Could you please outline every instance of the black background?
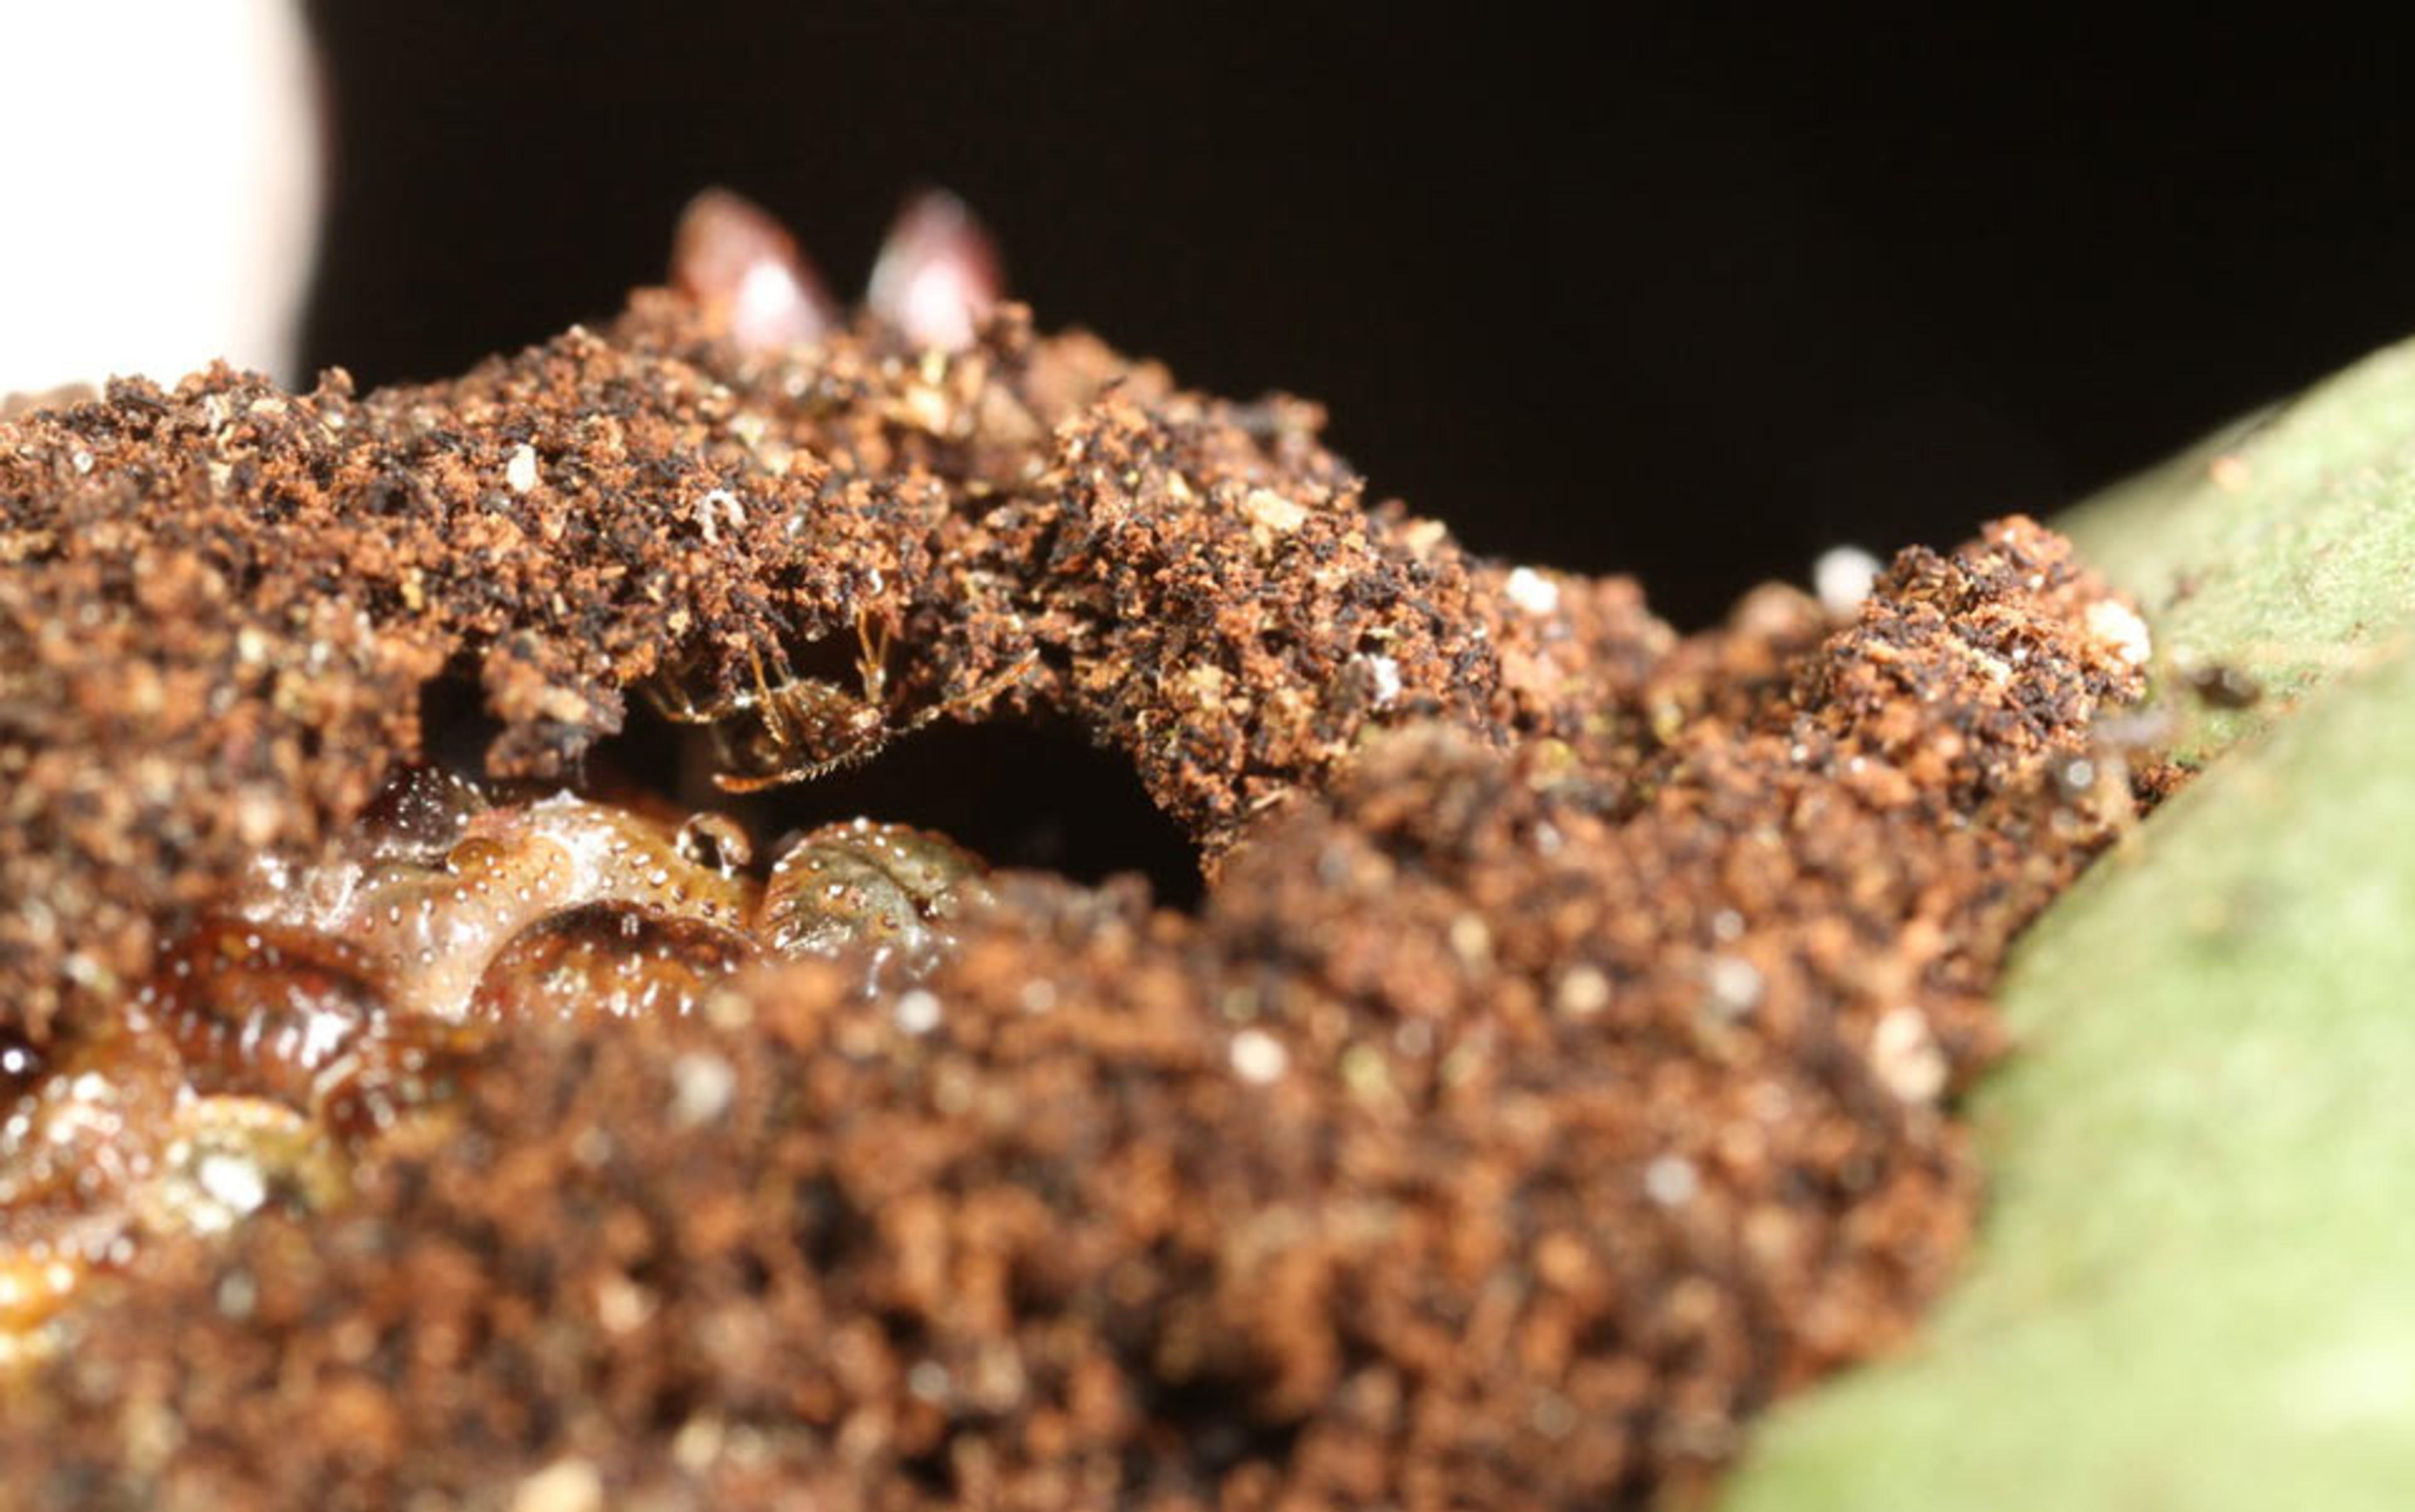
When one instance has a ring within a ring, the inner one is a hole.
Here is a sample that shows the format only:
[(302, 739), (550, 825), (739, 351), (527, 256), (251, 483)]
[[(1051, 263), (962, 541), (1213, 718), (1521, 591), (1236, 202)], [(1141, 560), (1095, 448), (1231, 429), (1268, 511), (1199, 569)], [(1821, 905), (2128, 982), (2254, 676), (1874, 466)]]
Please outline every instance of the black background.
[(728, 183), (788, 219), (837, 287), (856, 287), (902, 192), (936, 181), (968, 197), (1001, 236), (1014, 290), (1050, 324), (1081, 322), (1222, 393), (1282, 387), (1329, 403), (1332, 441), (1371, 480), (1492, 553), (1640, 574), (1663, 612), (1698, 623), (1761, 576), (1797, 576), (1823, 545), (1952, 541), (1993, 512), (2050, 509), (2415, 326), (2415, 115), (2384, 46), (2279, 11), (2231, 36), (1927, 14), (1880, 20), (1605, 11), (1579, 23), (1494, 6), (1418, 20), (1392, 7), (687, 4), (547, 7), (445, 3), (317, 7), (336, 107), (335, 193), (308, 352), (367, 381), (434, 376), (616, 307), (628, 284), (657, 278), (675, 211), (698, 185)]

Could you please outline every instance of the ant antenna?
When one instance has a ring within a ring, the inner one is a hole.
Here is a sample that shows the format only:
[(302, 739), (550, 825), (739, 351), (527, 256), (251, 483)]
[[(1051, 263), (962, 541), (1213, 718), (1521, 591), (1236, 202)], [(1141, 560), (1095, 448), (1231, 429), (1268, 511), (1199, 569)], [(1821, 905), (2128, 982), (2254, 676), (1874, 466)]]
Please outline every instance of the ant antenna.
[(1034, 649), (997, 675), (961, 693), (928, 705), (918, 711), (905, 722), (895, 726), (894, 734), (903, 734), (920, 730), (944, 715), (973, 704), (992, 699), (1025, 678), (1040, 663), (1041, 653)]

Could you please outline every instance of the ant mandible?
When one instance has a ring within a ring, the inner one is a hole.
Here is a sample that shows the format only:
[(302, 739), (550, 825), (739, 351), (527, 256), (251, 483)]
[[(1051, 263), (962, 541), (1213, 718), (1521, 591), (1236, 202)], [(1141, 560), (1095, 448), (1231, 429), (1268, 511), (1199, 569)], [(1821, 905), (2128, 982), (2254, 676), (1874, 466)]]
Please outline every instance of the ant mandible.
[(668, 720), (711, 727), (720, 760), (712, 780), (724, 792), (743, 793), (813, 780), (870, 758), (895, 740), (994, 696), (1023, 678), (1038, 658), (1030, 652), (1002, 674), (897, 720), (889, 712), (886, 664), (895, 630), (890, 616), (859, 609), (854, 617), (859, 649), (856, 665), (862, 691), (855, 694), (825, 679), (796, 676), (776, 649), (777, 677), (768, 677), (760, 651), (751, 646), (748, 652), (755, 686), (698, 706), (685, 691), (663, 680), (651, 681), (642, 689), (650, 703)]

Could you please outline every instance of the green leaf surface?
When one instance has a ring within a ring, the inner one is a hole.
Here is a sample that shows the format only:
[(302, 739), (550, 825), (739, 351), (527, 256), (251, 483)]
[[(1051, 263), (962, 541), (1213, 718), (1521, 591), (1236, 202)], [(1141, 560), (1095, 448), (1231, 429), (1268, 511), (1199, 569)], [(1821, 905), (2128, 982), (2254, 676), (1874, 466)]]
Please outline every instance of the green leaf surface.
[[(2055, 524), (2073, 536), (2089, 561), (2134, 596), (2155, 632), (2160, 701), (2180, 718), (2173, 754), (2193, 764), (2261, 726), (2322, 681), (2363, 663), (2415, 605), (2415, 341), (2380, 352), (2292, 401), (2220, 432), (2181, 457), (2075, 509)], [(2188, 674), (2219, 666), (2247, 672), (2269, 696), (2242, 711), (2207, 707), (2175, 685)]]
[[(2415, 347), (2375, 357), (2300, 400), (2082, 508), (2066, 522), (2097, 564), (2140, 598), (2167, 662), (2163, 694), (2192, 757), (2243, 741), (2062, 898), (2023, 942), (2000, 995), (2022, 1049), (1972, 1100), (1991, 1194), (1976, 1256), (1908, 1353), (1811, 1391), (1766, 1418), (1722, 1502), (1728, 1512), (2323, 1508), (2330, 1512), (2415, 1506)], [(2250, 669), (2272, 695), (2245, 711), (2194, 709), (2169, 672), (2215, 662)]]

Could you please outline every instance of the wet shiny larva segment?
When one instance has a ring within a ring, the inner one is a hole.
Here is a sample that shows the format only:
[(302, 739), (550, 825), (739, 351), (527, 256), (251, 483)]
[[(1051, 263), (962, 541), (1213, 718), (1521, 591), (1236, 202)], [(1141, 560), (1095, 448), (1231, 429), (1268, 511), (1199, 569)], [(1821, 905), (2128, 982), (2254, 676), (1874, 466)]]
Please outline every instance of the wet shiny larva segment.
[(131, 1206), (140, 1230), (147, 1235), (223, 1233), (274, 1200), (305, 1208), (324, 1208), (338, 1200), (347, 1187), (346, 1165), (334, 1140), (320, 1120), (279, 1100), (221, 1094), (186, 1100), (172, 1118), (155, 1175), (133, 1190)]
[(680, 855), (691, 863), (728, 875), (746, 866), (753, 859), (753, 843), (742, 825), (728, 816), (706, 812), (690, 816), (674, 833), (674, 844)]
[(145, 1244), (167, 1236), (222, 1234), (272, 1203), (321, 1208), (339, 1201), (347, 1187), (347, 1165), (322, 1121), (278, 1100), (229, 1095), (198, 1096), (170, 1088), (164, 1038), (154, 1032), (72, 1061), (73, 1074), (47, 1083), (42, 1095), (27, 1099), (0, 1137), (0, 1163), (20, 1177), (0, 1183), (0, 1387), (13, 1367), (33, 1362), (57, 1344), (59, 1321), (93, 1276), (131, 1264)]
[(684, 1017), (698, 1010), (711, 988), (756, 957), (757, 950), (748, 936), (690, 919), (659, 915), (622, 905), (601, 904), (557, 914), (525, 930), (494, 957), (473, 996), (470, 1016), (480, 1024), (537, 1020), (583, 1024), (650, 1016)]
[(19, 1097), (0, 1121), (0, 1207), (7, 1245), (97, 1242), (97, 1248), (107, 1249), (104, 1216), (129, 1189), (154, 1174), (168, 1121), (185, 1096), (184, 1075), (173, 1048), (163, 1036), (128, 1025), (74, 1046), (39, 1083)]
[(487, 1047), (487, 1038), (473, 1026), (426, 1018), (394, 1018), (317, 1078), (314, 1113), (329, 1132), (352, 1145), (377, 1136), (430, 1109), (440, 1109), (456, 1096)]
[(460, 1068), (475, 1055), (476, 1038), (444, 1018), (395, 1011), (388, 988), (368, 958), (346, 941), (295, 927), (216, 917), (204, 920), (176, 943), (138, 998), (134, 1023), (158, 1031), (175, 1051), (187, 1091), (203, 1097), (229, 1095), (275, 1100), (346, 1141), (377, 1134), (412, 1112), (449, 1097)]
[(276, 1097), (302, 1111), (315, 1108), (321, 1078), (382, 1027), (388, 1012), (365, 959), (341, 939), (290, 926), (215, 917), (203, 920), (172, 947), (137, 999), (138, 1010), (163, 1030), (180, 1057), (188, 1085), (198, 1093), (240, 1091)]
[(69, 1050), (38, 1084), (19, 1096), (0, 1119), (0, 1370), (33, 1358), (52, 1337), (52, 1324), (96, 1267), (124, 1263), (135, 1251), (135, 1196), (162, 1172), (183, 1094), (173, 1051), (160, 1035), (120, 1028)]
[[(700, 863), (696, 839), (627, 810), (559, 793), (532, 802), (481, 807), (461, 815), (443, 850), (431, 861), (392, 849), (376, 849), (338, 863), (342, 878), (313, 878), (298, 888), (262, 889), (247, 901), (246, 917), (313, 929), (342, 941), (367, 958), (394, 1011), (461, 1023), (470, 1013), (472, 996), (498, 952), (523, 932), (556, 914), (609, 902), (732, 932), (747, 927), (759, 897), (755, 882), (723, 864)], [(405, 833), (424, 846), (432, 837), (425, 828)]]
[(47, 1325), (68, 1302), (90, 1271), (81, 1260), (50, 1256), (20, 1245), (0, 1251), (0, 1380), (14, 1366), (28, 1362)]
[(865, 956), (870, 985), (927, 974), (952, 942), (947, 925), (987, 891), (981, 861), (943, 836), (908, 827), (859, 819), (813, 831), (788, 846), (773, 864), (763, 900), (759, 929), (770, 951), (781, 956), (836, 956), (856, 951)]
[(350, 848), (363, 858), (414, 861), (432, 866), (462, 837), (472, 821), (496, 804), (482, 786), (444, 769), (424, 766), (403, 768), (387, 785), (358, 822)]

